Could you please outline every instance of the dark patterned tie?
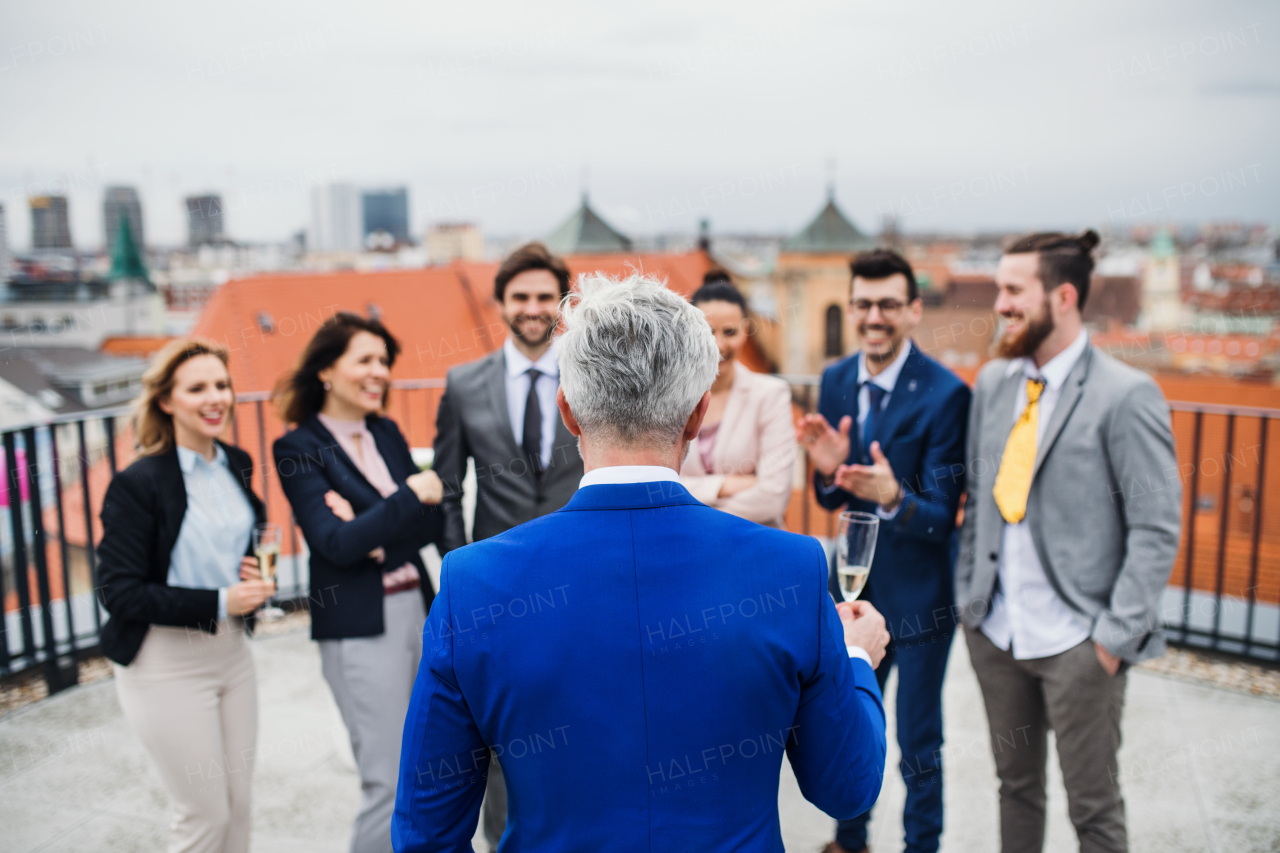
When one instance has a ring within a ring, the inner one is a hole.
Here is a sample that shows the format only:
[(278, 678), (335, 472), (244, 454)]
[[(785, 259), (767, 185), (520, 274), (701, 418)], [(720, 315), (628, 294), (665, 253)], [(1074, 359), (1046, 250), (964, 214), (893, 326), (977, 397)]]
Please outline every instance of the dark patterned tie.
[(535, 368), (531, 368), (526, 372), (530, 379), (529, 391), (527, 396), (524, 416), (522, 450), (535, 475), (540, 475), (542, 471), (541, 453), (542, 435), (542, 418), (540, 404), (537, 392), (537, 381), (542, 373)]
[(870, 446), (876, 437), (876, 431), (881, 412), (881, 408), (884, 398), (888, 392), (880, 386), (868, 381), (866, 385), (869, 395), (869, 408), (861, 430), (862, 436), (862, 464), (867, 465), (873, 464), (870, 452)]

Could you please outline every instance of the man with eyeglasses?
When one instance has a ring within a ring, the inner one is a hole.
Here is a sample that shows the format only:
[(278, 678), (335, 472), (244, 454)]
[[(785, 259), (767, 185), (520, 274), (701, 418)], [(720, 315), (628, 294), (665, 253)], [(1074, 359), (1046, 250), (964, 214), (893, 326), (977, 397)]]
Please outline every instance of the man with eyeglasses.
[[(965, 479), (965, 440), (971, 391), (949, 370), (923, 353), (909, 338), (924, 311), (913, 269), (901, 255), (885, 248), (859, 254), (851, 263), (852, 281), (848, 314), (858, 333), (862, 350), (831, 365), (823, 373), (817, 413), (803, 417), (796, 433), (814, 465), (817, 502), (829, 510), (849, 509), (877, 513), (881, 523), (870, 577), (861, 595), (883, 613), (893, 641), (875, 673), (883, 691), (891, 668), (897, 664), (896, 726), (902, 756), (900, 768), (907, 790), (903, 818), (906, 852), (937, 851), (943, 826), (941, 690), (955, 622), (953, 579), (956, 514)], [(828, 844), (824, 853), (853, 853), (867, 849), (868, 812), (856, 818), (839, 821), (835, 840)], [(839, 591), (833, 570), (829, 588), (838, 601)]]

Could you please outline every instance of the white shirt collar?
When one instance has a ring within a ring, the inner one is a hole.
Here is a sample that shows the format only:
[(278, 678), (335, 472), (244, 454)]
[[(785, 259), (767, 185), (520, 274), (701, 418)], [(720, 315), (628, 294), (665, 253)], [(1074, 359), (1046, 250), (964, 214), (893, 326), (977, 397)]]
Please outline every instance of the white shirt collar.
[(891, 393), (911, 351), (911, 342), (909, 338), (904, 344), (897, 358), (887, 367), (874, 377), (871, 376), (866, 366), (866, 354), (861, 352), (858, 363), (858, 381), (859, 387), (867, 381), (871, 381), (878, 386)]
[(580, 488), (595, 485), (605, 485), (671, 481), (678, 482), (680, 477), (675, 470), (662, 466), (612, 466), (594, 469), (585, 474), (580, 481)]
[(538, 369), (543, 376), (558, 377), (557, 343), (554, 339), (547, 351), (535, 362), (519, 351), (509, 336), (505, 341), (503, 347), (507, 374), (509, 378), (516, 378), (527, 372), (532, 367)]
[(1089, 343), (1088, 330), (1082, 329), (1078, 337), (1060, 353), (1052, 358), (1041, 368), (1037, 369), (1033, 360), (1029, 357), (1012, 360), (1006, 371), (1006, 376), (1011, 376), (1020, 369), (1027, 378), (1034, 379), (1043, 378), (1049, 389), (1056, 389), (1062, 386)]
[(226, 454), (220, 445), (215, 444), (215, 456), (211, 463), (198, 452), (180, 445), (176, 447), (181, 470), (186, 474), (192, 473), (199, 461), (210, 467), (221, 465), (227, 465)]

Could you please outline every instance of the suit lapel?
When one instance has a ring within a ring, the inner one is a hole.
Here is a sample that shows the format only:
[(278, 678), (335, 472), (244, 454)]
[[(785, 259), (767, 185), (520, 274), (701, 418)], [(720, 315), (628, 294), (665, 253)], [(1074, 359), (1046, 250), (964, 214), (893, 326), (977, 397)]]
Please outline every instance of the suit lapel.
[(157, 489), (160, 499), (160, 506), (168, 540), (167, 549), (171, 551), (174, 543), (176, 543), (187, 506), (187, 496), (184, 477), (175, 446), (162, 456), (164, 471), (157, 484)]
[(750, 392), (749, 387), (751, 379), (746, 368), (734, 362), (735, 379), (720, 422), (713, 451), (713, 468), (722, 469), (726, 447), (730, 444), (728, 440), (729, 434), (742, 420), (741, 416)]
[(1032, 478), (1035, 476), (1082, 395), (1082, 387), (1087, 375), (1093, 347), (1089, 345), (1073, 367), (1063, 386), (1057, 403), (1054, 408), (1052, 416), (1039, 443)]
[(996, 427), (986, 433), (998, 441), (998, 445), (993, 448), (997, 462), (1001, 459), (1010, 434), (1017, 418), (1014, 410), (1017, 402), (1019, 384), (1023, 379), (1023, 372), (1019, 368), (1011, 375), (1003, 376), (990, 405), (992, 410)]
[(348, 455), (333, 435), (320, 421), (318, 417), (314, 416), (305, 424), (322, 443), (321, 456), (325, 449), (331, 449), (336, 463), (346, 466), (350, 471), (357, 483), (362, 485), (380, 498), (381, 494), (370, 484), (365, 476)]
[(870, 439), (881, 443), (882, 449), (886, 449), (896, 430), (908, 413), (914, 410), (920, 394), (923, 363), (917, 346), (913, 343), (911, 352), (901, 371), (877, 423), (875, 433)]
[(506, 367), (504, 350), (500, 347), (490, 358), (490, 364), (485, 381), (487, 389), (491, 417), (496, 421), (495, 434), (503, 436), (507, 445), (508, 459), (515, 459), (521, 457), (521, 450), (517, 448), (509, 411), (506, 387)]

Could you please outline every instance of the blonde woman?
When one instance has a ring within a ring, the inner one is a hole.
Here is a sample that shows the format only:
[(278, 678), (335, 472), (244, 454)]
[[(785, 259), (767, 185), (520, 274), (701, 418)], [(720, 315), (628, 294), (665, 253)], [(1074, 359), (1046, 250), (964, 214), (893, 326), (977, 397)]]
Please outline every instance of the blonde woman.
[(720, 354), (718, 374), (710, 390), (711, 401), (697, 438), (692, 442), (680, 472), (680, 481), (695, 498), (707, 505), (752, 521), (780, 528), (791, 493), (796, 459), (796, 444), (789, 386), (777, 377), (756, 373), (742, 365), (738, 357), (747, 340), (749, 316), (745, 299), (723, 271), (713, 270), (705, 275), (703, 284), (689, 300), (702, 310), (712, 328)]
[(169, 850), (232, 853), (248, 850), (250, 830), (250, 776), (257, 731), (256, 680), (244, 630), (251, 613), (275, 591), (272, 584), (259, 579), (255, 558), (247, 557), (254, 525), (265, 520), (264, 506), (251, 489), (253, 463), (246, 452), (218, 440), (235, 410), (226, 350), (201, 340), (177, 340), (158, 352), (143, 379), (143, 390), (135, 409), (135, 428), (141, 455), (114, 478), (104, 498), (97, 584), (110, 617), (102, 629), (101, 648), (115, 664), (117, 694), (126, 719), (156, 763), (174, 811)]

